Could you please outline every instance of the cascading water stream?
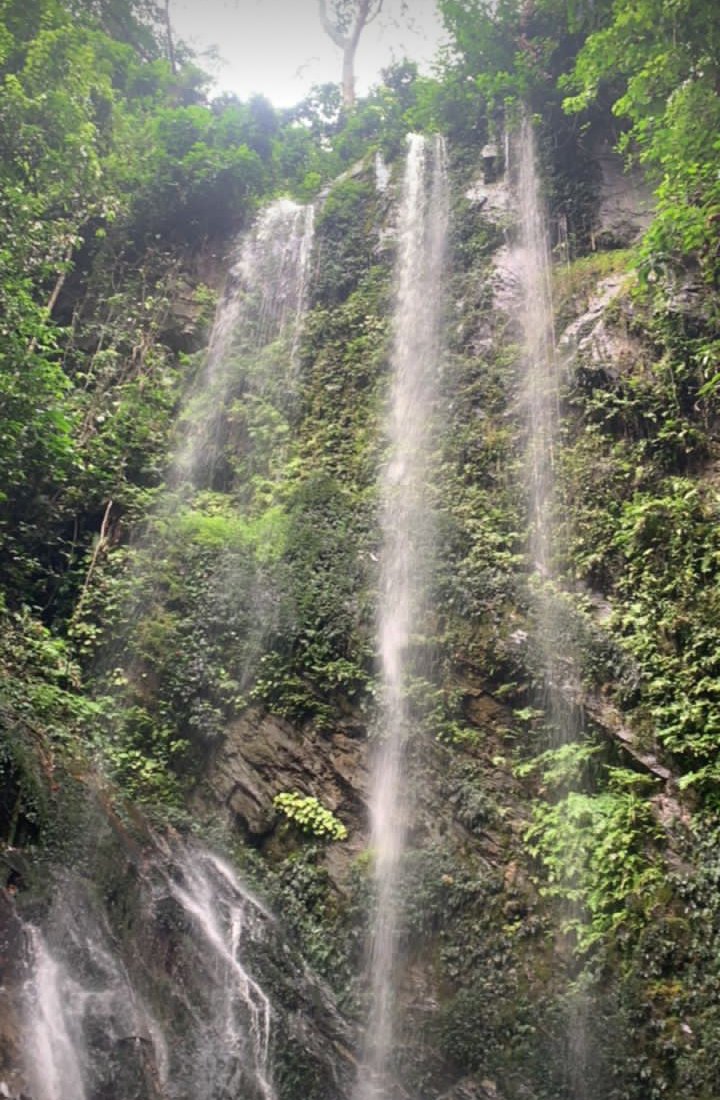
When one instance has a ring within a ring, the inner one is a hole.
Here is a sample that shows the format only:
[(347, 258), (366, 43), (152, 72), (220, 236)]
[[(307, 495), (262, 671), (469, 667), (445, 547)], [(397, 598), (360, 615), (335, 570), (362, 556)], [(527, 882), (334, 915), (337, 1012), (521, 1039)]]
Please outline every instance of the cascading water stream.
[[(175, 459), (175, 477), (196, 481), (206, 476), (216, 457), (220, 414), (238, 374), (243, 374), (242, 385), (248, 392), (261, 392), (274, 383), (291, 391), (295, 388), (300, 335), (306, 300), (315, 224), (315, 211), (313, 205), (303, 206), (282, 198), (269, 206), (259, 217), (254, 227), (240, 242), (227, 279), (224, 293), (218, 305), (209, 341), (204, 371), (189, 405), (187, 419), (189, 423), (184, 442)], [(282, 352), (269, 363), (254, 363), (262, 349), (281, 337), (283, 342)]]
[(243, 947), (262, 933), (263, 925), (273, 918), (246, 889), (228, 865), (210, 852), (199, 850), (186, 853), (180, 864), (181, 877), (170, 879), (171, 893), (191, 920), (210, 953), (209, 959), (198, 958), (197, 965), (206, 971), (211, 994), (209, 1001), (213, 1010), (209, 1021), (199, 1021), (200, 1033), (197, 1052), (198, 1075), (193, 1094), (201, 1097), (205, 1086), (208, 1096), (230, 1096), (240, 1086), (265, 1100), (275, 1100), (269, 1062), (271, 1018), (270, 1001), (243, 961)]
[(84, 1052), (82, 1038), (78, 1026), (83, 1017), (72, 1003), (77, 997), (84, 1000), (84, 993), (69, 977), (50, 952), (39, 930), (32, 925), (26, 928), (29, 952), (33, 961), (33, 974), (27, 988), (28, 1014), (35, 1022), (27, 1032), (26, 1057), (28, 1068), (28, 1080), (34, 1096), (41, 1100), (61, 1100), (65, 1096), (72, 1096), (74, 1100), (85, 1100), (86, 1096), (82, 1065)]
[[(176, 425), (176, 443), (168, 469), (167, 490), (159, 495), (152, 519), (136, 543), (141, 557), (149, 560), (169, 550), (171, 540), (186, 537), (178, 528), (188, 516), (205, 518), (214, 505), (206, 493), (223, 493), (222, 509), (237, 516), (236, 533), (246, 521), (249, 528), (267, 508), (267, 494), (285, 475), (293, 443), (290, 423), (297, 407), (300, 342), (307, 303), (315, 230), (315, 207), (282, 198), (269, 205), (234, 247), (231, 264), (217, 307), (202, 368), (190, 386)], [(208, 593), (210, 608), (227, 607), (230, 594), (243, 661), (237, 660), (239, 694), (252, 686), (265, 643), (283, 612), (282, 596), (267, 567), (268, 556), (238, 551), (239, 537), (216, 550)], [(148, 605), (160, 604), (167, 597), (163, 580), (149, 594), (143, 583), (152, 570), (141, 563), (127, 621), (145, 620)], [(206, 616), (202, 629), (212, 636), (219, 614)], [(262, 533), (269, 544), (273, 535)]]
[(554, 457), (558, 418), (558, 397), (548, 237), (537, 172), (534, 132), (529, 121), (525, 118), (521, 124), (518, 145), (517, 187), (523, 252), (521, 270), (524, 294), (522, 314), (526, 359), (526, 399), (528, 414), (528, 471), (531, 523), (530, 549), (533, 567), (542, 579), (551, 579), (552, 511), (554, 492)]
[[(157, 994), (157, 986), (136, 969), (135, 946), (129, 952), (116, 941), (100, 909), (89, 903), (82, 877), (71, 873), (56, 888), (47, 922), (22, 924), (26, 972), (24, 1074), (35, 1100), (106, 1100), (115, 1094), (111, 1080), (121, 1064), (120, 1094), (142, 1096), (144, 1100), (276, 1100), (270, 1063), (273, 1011), (255, 964), (281, 945), (298, 1000), (328, 1031), (314, 1039), (313, 1057), (325, 1058), (340, 1083), (344, 1070), (335, 1066), (337, 1036), (344, 1034), (330, 999), (291, 958), (270, 914), (250, 895), (228, 865), (207, 851), (183, 849), (179, 854), (159, 845), (142, 865), (140, 902), (145, 908), (144, 949), (165, 958), (163, 1033), (146, 1007)], [(285, 408), (293, 402), (314, 232), (314, 210), (282, 199), (266, 210), (240, 247), (215, 317), (204, 371), (185, 411), (186, 439), (175, 457), (170, 480), (184, 489), (212, 484), (212, 469), (224, 442), (216, 436), (230, 401), (268, 398)], [(259, 603), (247, 612), (259, 634), (268, 627), (260, 584), (251, 597)], [(159, 508), (176, 509), (179, 494), (169, 491)], [(217, 584), (233, 582), (227, 571), (221, 560)]]
[(557, 746), (576, 740), (582, 720), (574, 701), (579, 694), (574, 656), (562, 638), (562, 616), (559, 580), (553, 559), (555, 538), (554, 525), (558, 507), (555, 461), (559, 426), (559, 383), (551, 284), (551, 261), (548, 243), (548, 232), (538, 176), (534, 131), (528, 119), (524, 119), (519, 132), (517, 152), (517, 197), (519, 206), (522, 254), (520, 267), (523, 296), (521, 311), (525, 348), (525, 395), (527, 430), (527, 477), (530, 519), (529, 549), (535, 585), (535, 619), (534, 642), (544, 683), (544, 704), (548, 714), (552, 741)]
[(147, 866), (143, 892), (143, 933), (148, 947), (162, 956), (167, 949), (167, 919), (180, 935), (170, 955), (164, 994), (170, 1014), (165, 1026), (177, 1025), (183, 1041), (169, 1043), (140, 992), (144, 976), (130, 973), (101, 914), (93, 910), (81, 877), (69, 875), (58, 884), (47, 928), (28, 923), (23, 926), (27, 972), (24, 988), (25, 1075), (33, 1100), (104, 1100), (115, 1095), (138, 1095), (147, 1100), (230, 1100), (276, 1100), (270, 1065), (272, 1008), (254, 969), (276, 930), (273, 916), (249, 892), (227, 864), (209, 851), (192, 847), (173, 851), (162, 845)]
[[(24, 1045), (26, 1076), (33, 1100), (85, 1100), (89, 1097), (105, 1096), (113, 1081), (118, 1088), (142, 1087), (150, 1095), (159, 1097), (167, 1075), (167, 1052), (160, 1029), (137, 993), (124, 965), (112, 952), (110, 932), (91, 911), (77, 881), (70, 876), (59, 884), (46, 931), (33, 923), (24, 926), (28, 973), (24, 991)], [(118, 1081), (112, 1067), (119, 1049), (125, 1049), (123, 1080)]]
[[(545, 214), (541, 196), (534, 131), (527, 117), (522, 122), (518, 139), (517, 190), (521, 226), (523, 303), (522, 314), (525, 348), (528, 446), (527, 455), (531, 531), (530, 554), (537, 585), (534, 636), (544, 683), (543, 700), (551, 744), (558, 748), (578, 740), (582, 733), (582, 717), (575, 702), (579, 693), (576, 670), (578, 663), (561, 629), (559, 581), (553, 559), (554, 541), (554, 516), (557, 505), (555, 458), (560, 416), (558, 375), (551, 282), (551, 263)], [(565, 1070), (573, 1100), (585, 1100), (589, 1093), (587, 999), (570, 996), (566, 1026), (567, 1055)], [(582, 919), (582, 915), (568, 902), (562, 918)]]
[(387, 428), (391, 454), (381, 480), (382, 532), (378, 634), (381, 667), (382, 699), (379, 726), (381, 741), (374, 764), (371, 793), (372, 843), (375, 859), (376, 904), (372, 929), (369, 970), (370, 1006), (357, 1100), (376, 1100), (389, 1095), (389, 1064), (393, 1041), (394, 997), (398, 926), (398, 877), (405, 840), (407, 807), (402, 774), (409, 720), (406, 692), (411, 663), (410, 647), (425, 601), (428, 553), (432, 524), (426, 490), (432, 417), (441, 344), (442, 284), (448, 221), (448, 187), (445, 143), (437, 136), (430, 149), (423, 136), (410, 135), (399, 220), (392, 382)]

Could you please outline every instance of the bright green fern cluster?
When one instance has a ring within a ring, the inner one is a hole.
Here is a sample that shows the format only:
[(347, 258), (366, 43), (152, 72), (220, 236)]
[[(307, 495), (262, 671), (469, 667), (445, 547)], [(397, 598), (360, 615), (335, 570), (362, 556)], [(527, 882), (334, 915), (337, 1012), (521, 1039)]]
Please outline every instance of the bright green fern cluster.
[(274, 806), (299, 827), (302, 831), (317, 837), (335, 840), (343, 840), (347, 838), (347, 828), (333, 813), (312, 796), (305, 796), (297, 792), (281, 792), (273, 798)]

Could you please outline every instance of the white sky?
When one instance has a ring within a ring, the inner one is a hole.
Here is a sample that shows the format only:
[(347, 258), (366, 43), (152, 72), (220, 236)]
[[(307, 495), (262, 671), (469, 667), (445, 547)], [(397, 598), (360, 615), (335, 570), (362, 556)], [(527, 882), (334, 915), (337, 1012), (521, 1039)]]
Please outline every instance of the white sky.
[[(262, 93), (277, 106), (289, 106), (301, 100), (312, 85), (327, 82), (339, 83), (341, 78), (341, 52), (324, 33), (319, 20), (317, 0), (170, 0), (170, 12), (175, 34), (199, 52), (215, 45), (224, 64), (216, 66), (203, 60), (203, 67), (215, 74), (218, 90), (234, 92), (243, 99), (254, 93)], [(410, 57), (427, 70), (435, 52), (441, 31), (434, 0), (409, 0), (409, 13), (402, 16), (400, 0), (386, 0), (380, 18), (366, 28), (359, 46), (356, 62), (357, 89), (361, 93), (377, 80), (380, 70), (392, 61)]]

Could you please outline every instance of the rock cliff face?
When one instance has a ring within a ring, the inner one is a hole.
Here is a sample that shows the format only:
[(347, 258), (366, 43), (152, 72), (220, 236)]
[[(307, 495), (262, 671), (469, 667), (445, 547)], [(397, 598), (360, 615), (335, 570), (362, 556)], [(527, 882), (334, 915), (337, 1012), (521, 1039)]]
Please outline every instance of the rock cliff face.
[(227, 811), (231, 826), (258, 844), (275, 829), (277, 816), (272, 799), (279, 791), (297, 790), (316, 797), (342, 819), (352, 821), (355, 855), (362, 840), (367, 792), (366, 733), (360, 722), (321, 732), (312, 727), (299, 728), (282, 719), (253, 708), (229, 725), (209, 767), (206, 782), (212, 798)]
[(599, 175), (599, 192), (592, 232), (594, 247), (609, 249), (624, 247), (636, 242), (641, 232), (647, 229), (652, 219), (653, 203), (652, 193), (640, 171), (627, 168), (622, 158), (614, 149), (610, 139), (598, 143), (593, 153)]
[[(36, 864), (22, 859), (22, 875), (15, 871), (18, 888), (4, 894), (3, 905), (4, 952), (2, 1034), (4, 1096), (48, 1097), (71, 1090), (78, 1098), (134, 1097), (138, 1100), (205, 1095), (228, 1100), (240, 1093), (263, 1100), (294, 1089), (298, 1076), (306, 1073), (316, 1096), (349, 1096), (353, 1070), (350, 1032), (338, 1013), (329, 990), (312, 974), (284, 935), (281, 926), (222, 861), (174, 835), (160, 841), (140, 819), (123, 823), (96, 801), (86, 812), (80, 859), (70, 871), (58, 860)], [(18, 865), (11, 852), (6, 858), (7, 869)]]
[[(520, 333), (521, 264), (513, 174), (454, 166), (447, 336), (429, 500), (436, 515), (437, 558), (430, 581), (428, 633), (411, 641), (424, 672), (410, 684), (412, 729), (403, 778), (412, 812), (401, 878), (399, 1009), (394, 1096), (458, 1100), (624, 1100), (718, 1094), (697, 1050), (714, 1035), (713, 999), (696, 993), (690, 944), (715, 942), (714, 917), (698, 916), (713, 876), (690, 886), (685, 872), (694, 840), (676, 785), (672, 744), (660, 741), (650, 673), (660, 675), (636, 620), (631, 589), (638, 587), (652, 616), (652, 525), (683, 524), (694, 539), (701, 524), (669, 500), (671, 478), (694, 477), (683, 489), (686, 510), (715, 449), (708, 412), (691, 406), (679, 377), (660, 390), (657, 337), (631, 293), (632, 265), (625, 248), (646, 223), (646, 198), (602, 149), (596, 159), (595, 252), (569, 263), (563, 211), (554, 211), (556, 325), (561, 368), (557, 580), (551, 595), (560, 625), (557, 695), (580, 733), (561, 753), (553, 741), (533, 617), (535, 593), (528, 565)], [(117, 679), (131, 690), (133, 734), (149, 712), (183, 742), (185, 807), (132, 813), (117, 792), (97, 795), (89, 778), (43, 768), (52, 799), (45, 851), (5, 856), (0, 1004), (0, 1076), (6, 1096), (56, 1100), (76, 1074), (80, 1090), (71, 1100), (234, 1100), (344, 1100), (352, 1095), (367, 994), (361, 979), (371, 895), (366, 808), (374, 725), (374, 606), (380, 418), (387, 383), (388, 323), (398, 168), (378, 192), (371, 163), (338, 182), (319, 210), (309, 301), (292, 393), (272, 372), (283, 348), (237, 349), (218, 433), (230, 451), (194, 501), (155, 522), (160, 545), (131, 560), (152, 599), (122, 635), (129, 649)], [(277, 810), (273, 799), (283, 791), (314, 800), (348, 829), (348, 840), (330, 842)], [(664, 616), (661, 660), (683, 652), (679, 626)], [(670, 312), (695, 317), (690, 284), (675, 289)], [(639, 578), (622, 555), (633, 538), (649, 566)], [(164, 574), (155, 561), (175, 537), (179, 541)], [(30, 1019), (44, 997), (56, 1020)], [(255, 650), (271, 655), (271, 677)], [(703, 417), (710, 442), (696, 442)]]

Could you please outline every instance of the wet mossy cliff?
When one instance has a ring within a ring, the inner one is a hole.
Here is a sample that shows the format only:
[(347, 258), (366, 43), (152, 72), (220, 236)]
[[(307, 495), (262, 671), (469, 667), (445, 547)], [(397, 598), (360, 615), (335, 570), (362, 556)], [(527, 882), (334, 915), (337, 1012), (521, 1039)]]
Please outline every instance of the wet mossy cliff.
[[(692, 263), (670, 266), (639, 243), (652, 217), (652, 196), (639, 176), (625, 173), (606, 120), (578, 142), (539, 119), (541, 199), (549, 213), (559, 397), (552, 576), (541, 577), (529, 555), (522, 284), (512, 118), (506, 132), (450, 135), (451, 229), (444, 286), (445, 332), (427, 495), (433, 530), (427, 613), (412, 643), (419, 673), (408, 685), (413, 721), (404, 778), (412, 820), (401, 872), (396, 1096), (461, 1100), (710, 1100), (720, 1095), (717, 880), (720, 615), (718, 508), (718, 398), (712, 383), (717, 293)], [(373, 883), (366, 808), (377, 704), (378, 473), (387, 456), (383, 424), (391, 360), (397, 213), (404, 162), (403, 141), (395, 136), (381, 159), (374, 142), (317, 199), (304, 314), (298, 337), (232, 348), (230, 368), (214, 382), (203, 374), (203, 347), (233, 259), (233, 242), (208, 233), (198, 247), (138, 252), (138, 268), (102, 253), (59, 292), (59, 306), (75, 333), (66, 355), (87, 366), (87, 466), (74, 472), (77, 500), (49, 521), (55, 542), (31, 561), (27, 547), (42, 529), (42, 493), (11, 547), (1, 658), (7, 681), (2, 694), (3, 980), (0, 1043), (4, 1096), (27, 1090), (21, 1040), (29, 926), (100, 943), (167, 1043), (183, 1048), (204, 986), (170, 887), (186, 845), (221, 852), (274, 917), (247, 949), (272, 1007), (270, 1061), (279, 1100), (350, 1097), (367, 1006), (363, 977)], [(91, 1098), (185, 1096), (183, 1080), (166, 1093), (157, 1039), (149, 1025), (139, 1036), (118, 1027), (93, 1041), (117, 1083), (96, 1074)], [(184, 481), (176, 458), (198, 421), (213, 427), (191, 481)], [(108, 989), (116, 970), (76, 948), (79, 981)], [(549, 668), (536, 608), (553, 608), (555, 650)], [(104, 312), (113, 279), (126, 326)], [(237, 1079), (216, 1097), (263, 1095)], [(198, 1089), (189, 1066), (169, 1060)], [(94, 508), (78, 503), (91, 482)], [(129, 335), (128, 302), (140, 315)]]

